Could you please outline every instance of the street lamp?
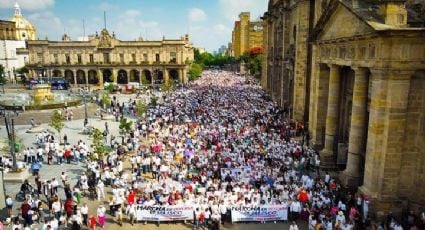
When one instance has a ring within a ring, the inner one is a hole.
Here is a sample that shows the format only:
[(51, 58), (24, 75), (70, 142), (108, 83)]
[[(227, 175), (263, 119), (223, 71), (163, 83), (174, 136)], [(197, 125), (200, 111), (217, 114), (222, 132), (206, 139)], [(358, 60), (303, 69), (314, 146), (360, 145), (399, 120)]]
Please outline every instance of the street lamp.
[(15, 133), (14, 122), (13, 113), (12, 113), (9, 111), (6, 112), (5, 108), (1, 107), (0, 110), (3, 115), (4, 113), (5, 123), (9, 141), (10, 152), (12, 156), (13, 165), (12, 167), (12, 171), (15, 172), (17, 171), (17, 164), (15, 148), (16, 148), (15, 137), (16, 137)]
[(85, 114), (83, 115), (85, 115), (84, 122), (84, 127), (86, 127), (88, 123), (88, 116), (87, 107), (86, 92), (87, 94), (86, 89), (83, 90), (83, 94), (84, 110)]

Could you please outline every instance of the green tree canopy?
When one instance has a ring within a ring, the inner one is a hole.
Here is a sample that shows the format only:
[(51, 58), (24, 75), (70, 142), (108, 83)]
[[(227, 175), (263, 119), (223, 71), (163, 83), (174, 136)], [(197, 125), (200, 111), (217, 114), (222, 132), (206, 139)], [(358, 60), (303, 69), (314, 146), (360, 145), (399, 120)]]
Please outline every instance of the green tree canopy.
[(64, 126), (63, 118), (58, 110), (54, 110), (52, 115), (51, 116), (51, 120), (49, 124), (49, 126), (55, 129), (59, 134), (59, 140), (61, 140), (61, 135), (60, 133)]
[(131, 130), (132, 128), (132, 124), (133, 122), (128, 120), (127, 118), (122, 118), (120, 121), (119, 127), (120, 131), (120, 133), (124, 135), (128, 134)]
[(92, 138), (92, 146), (91, 144), (92, 150), (92, 155), (90, 155), (90, 158), (95, 159), (103, 158), (103, 156), (109, 152), (105, 144), (104, 140), (103, 133), (100, 129), (96, 128), (94, 128), (90, 135)]
[(0, 83), (4, 84), (5, 83), (6, 83), (5, 73), (5, 69), (3, 65), (0, 65)]
[(138, 117), (142, 117), (144, 113), (145, 115), (146, 111), (147, 113), (148, 107), (142, 100), (138, 100), (136, 103), (136, 113)]

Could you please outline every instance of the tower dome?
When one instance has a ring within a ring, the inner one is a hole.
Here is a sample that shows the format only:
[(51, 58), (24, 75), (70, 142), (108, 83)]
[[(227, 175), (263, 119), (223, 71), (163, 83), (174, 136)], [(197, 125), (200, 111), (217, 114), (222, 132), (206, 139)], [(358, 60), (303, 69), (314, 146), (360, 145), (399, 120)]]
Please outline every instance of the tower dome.
[(36, 40), (36, 30), (34, 26), (26, 19), (22, 16), (21, 9), (18, 3), (16, 2), (14, 6), (15, 10), (14, 16), (9, 20), (15, 22), (16, 28), (16, 36), (18, 40)]

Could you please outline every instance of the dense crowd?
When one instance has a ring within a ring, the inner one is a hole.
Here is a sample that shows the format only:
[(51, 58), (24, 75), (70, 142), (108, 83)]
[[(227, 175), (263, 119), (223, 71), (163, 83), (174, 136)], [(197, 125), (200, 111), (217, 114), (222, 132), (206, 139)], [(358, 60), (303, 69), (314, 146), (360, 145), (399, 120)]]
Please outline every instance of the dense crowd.
[[(124, 146), (110, 140), (112, 147), (117, 150), (100, 159), (88, 158), (92, 150), (82, 140), (63, 152), (49, 134), (40, 134), (37, 138), (40, 147), (36, 150), (30, 148), (24, 151), (27, 162), (42, 160), (45, 152), (55, 156), (57, 164), (76, 162), (86, 161), (88, 170), (75, 182), (69, 181), (65, 171), (60, 179), (42, 180), (37, 176), (34, 187), (26, 183), (21, 187), (26, 196), (20, 212), (26, 227), (31, 226), (33, 219), (44, 221), (43, 229), (56, 229), (63, 224), (77, 229), (87, 226), (92, 230), (97, 226), (104, 227), (107, 212), (121, 225), (126, 216), (131, 224), (136, 223), (136, 205), (159, 206), (187, 205), (193, 207), (193, 224), (195, 229), (202, 228), (220, 229), (220, 223), (231, 222), (230, 207), (269, 205), (282, 205), (289, 209), (290, 229), (298, 229), (296, 221), (306, 221), (310, 229), (339, 229), (343, 230), (358, 229), (402, 229), (400, 220), (390, 216), (386, 224), (374, 224), (369, 217), (369, 197), (345, 192), (329, 173), (319, 171), (320, 157), (315, 151), (307, 147), (297, 135), (300, 126), (292, 124), (283, 118), (283, 112), (270, 100), (253, 79), (240, 77), (228, 72), (205, 72), (202, 78), (178, 89), (164, 98), (164, 102), (150, 108), (145, 118), (137, 121)], [(124, 104), (113, 98), (109, 111), (117, 117), (134, 114), (135, 99)], [(82, 196), (109, 202), (109, 206), (99, 205), (95, 216), (90, 216), (87, 206), (80, 201)], [(409, 228), (425, 223), (425, 216), (416, 216), (411, 213), (408, 222)], [(59, 183), (63, 185), (66, 198), (63, 202), (57, 196)], [(112, 196), (105, 195), (105, 187), (112, 187)], [(55, 218), (45, 218), (46, 208)], [(18, 219), (12, 229), (22, 229)], [(130, 161), (131, 171), (124, 167), (125, 161)], [(30, 196), (32, 189), (43, 196)], [(107, 123), (103, 131), (110, 136)], [(152, 142), (143, 145), (149, 137)], [(48, 158), (48, 163), (53, 163), (53, 158)], [(40, 202), (43, 197), (48, 202)]]

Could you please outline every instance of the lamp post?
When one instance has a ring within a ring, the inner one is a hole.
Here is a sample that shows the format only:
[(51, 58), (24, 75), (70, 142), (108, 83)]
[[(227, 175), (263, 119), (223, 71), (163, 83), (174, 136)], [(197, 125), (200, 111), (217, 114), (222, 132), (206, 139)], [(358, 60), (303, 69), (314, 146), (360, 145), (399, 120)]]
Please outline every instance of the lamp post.
[(16, 148), (15, 137), (16, 137), (15, 132), (14, 123), (14, 119), (12, 113), (8, 112), (2, 107), (0, 109), (4, 115), (5, 120), (5, 124), (8, 136), (9, 142), (10, 152), (12, 156), (13, 165), (12, 166), (12, 171), (15, 172), (17, 171), (17, 164), (15, 148)]
[(85, 111), (84, 116), (85, 114), (84, 123), (84, 127), (86, 127), (88, 123), (88, 118), (87, 105), (86, 94), (86, 90), (83, 91), (84, 108), (84, 113)]

